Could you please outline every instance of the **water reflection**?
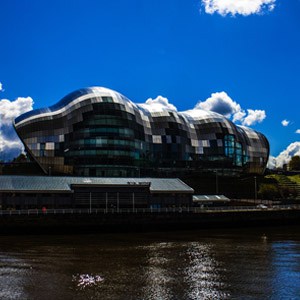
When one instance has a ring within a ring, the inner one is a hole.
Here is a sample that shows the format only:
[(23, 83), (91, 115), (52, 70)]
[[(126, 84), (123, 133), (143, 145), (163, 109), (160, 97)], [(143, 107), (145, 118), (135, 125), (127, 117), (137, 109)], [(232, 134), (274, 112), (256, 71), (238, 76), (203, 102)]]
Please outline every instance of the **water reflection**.
[(263, 230), (241, 230), (162, 233), (144, 234), (130, 234), (55, 236), (8, 237), (0, 236), (0, 299), (67, 299), (111, 299), (115, 300), (132, 299), (160, 299), (164, 300), (179, 299), (300, 299), (300, 227), (293, 231)]
[(220, 263), (216, 261), (212, 254), (212, 248), (210, 244), (206, 244), (198, 242), (194, 242), (189, 244), (187, 251), (188, 259), (187, 263), (188, 265), (185, 270), (185, 280), (189, 286), (187, 293), (187, 299), (227, 299), (230, 295), (223, 290), (226, 288), (226, 284), (223, 282), (219, 272), (222, 267)]
[(226, 285), (220, 276), (220, 271), (224, 272), (221, 263), (216, 260), (213, 256), (212, 247), (209, 243), (201, 242), (192, 242), (176, 243), (155, 243), (143, 248), (147, 253), (147, 265), (144, 269), (145, 285), (143, 289), (143, 295), (142, 299), (225, 299), (229, 297), (229, 293), (226, 290)]
[(31, 270), (31, 266), (27, 263), (20, 259), (7, 255), (2, 254), (0, 257), (0, 299), (26, 299), (26, 292), (24, 289), (23, 284), (24, 278), (26, 278)]
[(168, 250), (172, 249), (173, 246), (172, 243), (154, 243), (147, 247), (142, 248), (147, 251), (147, 265), (145, 268), (143, 276), (145, 277), (145, 286), (143, 289), (143, 299), (172, 299), (172, 294), (171, 290), (169, 286), (171, 283), (173, 274), (170, 275), (168, 265), (172, 264), (172, 257), (170, 257)]
[(288, 299), (290, 294), (294, 295), (293, 299), (300, 299), (300, 246), (299, 242), (289, 241), (284, 243), (280, 242), (276, 242), (272, 245), (273, 253), (273, 260), (274, 276), (272, 284), (272, 292), (274, 299), (279, 297)]

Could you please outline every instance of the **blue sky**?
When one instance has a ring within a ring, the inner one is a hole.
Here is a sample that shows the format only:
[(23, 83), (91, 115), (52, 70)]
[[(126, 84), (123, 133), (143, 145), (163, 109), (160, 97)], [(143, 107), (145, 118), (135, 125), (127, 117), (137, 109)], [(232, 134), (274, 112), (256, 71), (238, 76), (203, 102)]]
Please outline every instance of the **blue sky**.
[(285, 158), (300, 153), (300, 128), (299, 105), (300, 67), (300, 0), (294, 0), (154, 0), (150, 1), (138, 0), (116, 1), (88, 0), (23, 0), (2, 0), (0, 4), (0, 35), (1, 39), (0, 56), (0, 116), (0, 148), (2, 157), (12, 148), (20, 149), (20, 145), (9, 126), (8, 120), (27, 110), (52, 105), (72, 91), (87, 86), (104, 86), (120, 92), (136, 103), (141, 103), (150, 98), (156, 99), (160, 94), (181, 111), (198, 107), (224, 113), (238, 124), (246, 125), (265, 134), (271, 143), (271, 155), (276, 157), (285, 150)]

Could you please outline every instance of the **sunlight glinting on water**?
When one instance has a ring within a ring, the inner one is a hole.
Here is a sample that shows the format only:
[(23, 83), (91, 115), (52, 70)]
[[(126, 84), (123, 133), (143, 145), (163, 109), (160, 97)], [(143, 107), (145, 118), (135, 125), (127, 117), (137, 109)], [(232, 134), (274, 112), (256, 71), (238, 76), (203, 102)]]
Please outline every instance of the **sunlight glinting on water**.
[(168, 268), (165, 266), (170, 262), (170, 258), (166, 256), (166, 248), (172, 247), (171, 243), (156, 243), (147, 247), (148, 251), (148, 265), (145, 271), (145, 286), (143, 289), (144, 299), (171, 299), (172, 295), (170, 289), (167, 285), (172, 281), (172, 277), (168, 274)]
[(224, 287), (224, 283), (220, 277), (218, 271), (220, 267), (218, 262), (212, 257), (211, 253), (211, 249), (210, 245), (204, 244), (198, 242), (190, 243), (186, 252), (188, 256), (189, 261), (188, 265), (185, 270), (184, 280), (189, 286), (187, 297), (189, 299), (228, 299), (229, 295), (223, 291)]
[(1, 255), (0, 258), (0, 299), (19, 299), (26, 294), (23, 285), (23, 281), (27, 274), (27, 270), (31, 270), (31, 266), (20, 259), (16, 258), (12, 256), (5, 255)]

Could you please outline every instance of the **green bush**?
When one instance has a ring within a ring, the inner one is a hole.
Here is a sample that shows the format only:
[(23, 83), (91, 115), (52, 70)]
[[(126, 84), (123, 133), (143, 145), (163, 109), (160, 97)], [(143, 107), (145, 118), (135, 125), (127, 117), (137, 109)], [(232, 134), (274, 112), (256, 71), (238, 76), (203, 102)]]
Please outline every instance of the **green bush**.
[(286, 199), (287, 198), (296, 198), (297, 196), (297, 190), (295, 188), (289, 187), (282, 187), (280, 190), (280, 194), (282, 198)]
[(262, 183), (259, 188), (258, 194), (259, 198), (266, 200), (273, 200), (276, 198), (280, 197), (280, 194), (277, 186), (273, 184), (270, 184)]

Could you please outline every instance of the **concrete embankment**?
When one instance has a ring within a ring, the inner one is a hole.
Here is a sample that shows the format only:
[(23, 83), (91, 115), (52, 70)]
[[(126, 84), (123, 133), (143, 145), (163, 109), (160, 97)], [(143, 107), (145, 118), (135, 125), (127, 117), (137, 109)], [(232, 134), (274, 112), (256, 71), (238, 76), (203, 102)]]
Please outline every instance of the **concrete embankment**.
[(263, 210), (253, 209), (251, 210), (226, 210), (195, 212), (168, 212), (118, 213), (92, 213), (46, 214), (27, 215), (9, 214), (0, 216), (0, 234), (15, 233), (40, 233), (45, 234), (50, 233), (105, 232), (118, 231), (116, 232), (129, 231), (143, 231), (174, 230), (212, 228), (262, 226), (269, 226), (291, 224), (300, 224), (300, 209), (271, 209)]

